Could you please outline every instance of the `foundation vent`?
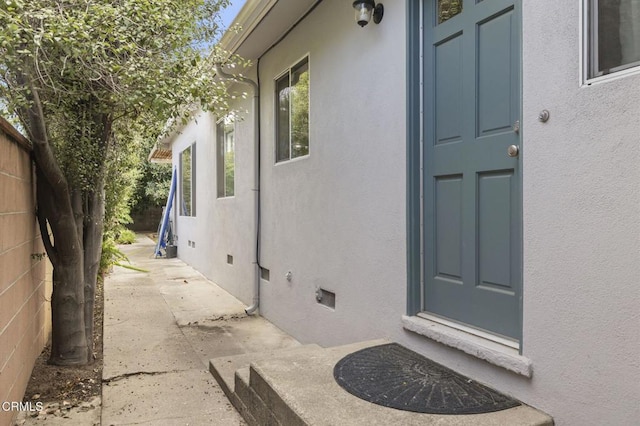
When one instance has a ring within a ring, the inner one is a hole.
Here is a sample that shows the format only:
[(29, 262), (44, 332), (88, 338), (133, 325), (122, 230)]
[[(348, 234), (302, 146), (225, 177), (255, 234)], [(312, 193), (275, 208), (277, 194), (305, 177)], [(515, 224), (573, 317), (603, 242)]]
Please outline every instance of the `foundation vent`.
[(329, 291), (321, 288), (316, 289), (316, 299), (319, 304), (326, 306), (332, 309), (335, 309), (335, 303), (336, 297), (335, 293)]
[(261, 266), (260, 271), (260, 275), (262, 280), (269, 281), (270, 279), (270, 273), (269, 269), (263, 268)]

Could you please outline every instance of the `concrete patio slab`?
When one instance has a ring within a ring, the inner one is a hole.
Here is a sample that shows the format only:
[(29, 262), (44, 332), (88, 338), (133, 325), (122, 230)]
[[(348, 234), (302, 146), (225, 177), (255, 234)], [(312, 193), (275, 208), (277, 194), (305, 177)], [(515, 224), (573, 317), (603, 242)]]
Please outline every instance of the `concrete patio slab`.
[(136, 244), (122, 247), (132, 265), (145, 271), (116, 267), (105, 283), (104, 353), (102, 425), (158, 424), (167, 425), (244, 425), (245, 423), (208, 371), (209, 358), (300, 346), (298, 342), (259, 316), (247, 316), (241, 302), (178, 259), (154, 258), (154, 241), (139, 235)]
[(168, 425), (243, 425), (244, 422), (208, 373), (202, 370), (195, 369), (181, 372), (170, 372), (153, 375), (137, 375), (103, 385), (103, 403), (102, 426), (116, 425), (147, 424)]
[[(219, 309), (226, 313), (226, 304), (242, 307), (241, 303), (227, 294), (228, 303), (220, 303), (222, 296), (212, 297), (223, 291), (178, 259), (155, 259), (153, 255), (154, 242), (147, 238), (139, 236), (135, 244), (123, 248), (133, 266), (149, 271), (144, 272), (118, 267), (106, 278), (105, 286), (104, 355), (102, 414), (102, 425), (149, 424), (176, 425), (241, 425), (245, 423), (208, 372), (206, 362), (210, 356), (198, 354), (204, 349), (197, 349), (206, 338), (198, 337), (197, 333), (188, 333), (195, 345), (183, 331), (175, 318), (186, 318), (196, 323), (215, 316)], [(184, 279), (197, 285), (186, 286)]]
[(244, 310), (245, 305), (225, 291), (207, 281), (199, 276), (187, 278), (183, 278), (160, 287), (160, 291), (164, 299), (169, 306), (179, 327), (202, 321), (241, 316), (246, 317)]

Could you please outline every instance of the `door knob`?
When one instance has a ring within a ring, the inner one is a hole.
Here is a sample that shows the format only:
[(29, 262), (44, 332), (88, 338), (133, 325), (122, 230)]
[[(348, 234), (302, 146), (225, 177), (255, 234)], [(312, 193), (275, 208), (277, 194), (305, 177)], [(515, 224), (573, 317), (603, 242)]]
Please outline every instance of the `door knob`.
[(516, 145), (510, 145), (507, 150), (507, 153), (509, 157), (517, 157), (519, 154), (519, 147)]

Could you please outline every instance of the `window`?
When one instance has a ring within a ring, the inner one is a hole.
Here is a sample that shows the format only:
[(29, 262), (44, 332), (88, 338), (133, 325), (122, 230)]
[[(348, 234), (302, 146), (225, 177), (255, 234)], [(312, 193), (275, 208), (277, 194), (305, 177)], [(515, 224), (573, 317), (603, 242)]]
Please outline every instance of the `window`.
[(588, 77), (592, 78), (605, 75), (640, 65), (640, 0), (586, 0), (588, 4), (588, 72)]
[(438, 0), (438, 24), (442, 23), (461, 13), (463, 8), (463, 0)]
[(309, 154), (309, 66), (307, 57), (288, 70), (286, 74), (276, 80), (276, 106), (277, 110), (276, 131), (276, 163), (307, 155)]
[(233, 116), (228, 116), (218, 122), (216, 130), (217, 140), (217, 194), (219, 198), (234, 196), (235, 157), (235, 126)]
[(196, 147), (194, 143), (180, 153), (180, 216), (195, 216), (196, 206), (196, 192), (195, 188), (196, 178), (195, 169)]

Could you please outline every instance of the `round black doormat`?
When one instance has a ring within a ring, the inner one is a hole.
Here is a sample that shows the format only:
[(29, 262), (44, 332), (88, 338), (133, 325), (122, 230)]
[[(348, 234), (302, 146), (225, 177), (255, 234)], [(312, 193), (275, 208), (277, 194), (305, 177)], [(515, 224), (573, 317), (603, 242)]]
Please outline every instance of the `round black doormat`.
[(348, 355), (338, 362), (334, 368), (334, 376), (339, 385), (355, 396), (378, 405), (408, 411), (435, 414), (478, 414), (498, 411), (519, 406), (519, 402), (457, 373), (418, 354), (398, 344), (392, 343), (364, 349)]

